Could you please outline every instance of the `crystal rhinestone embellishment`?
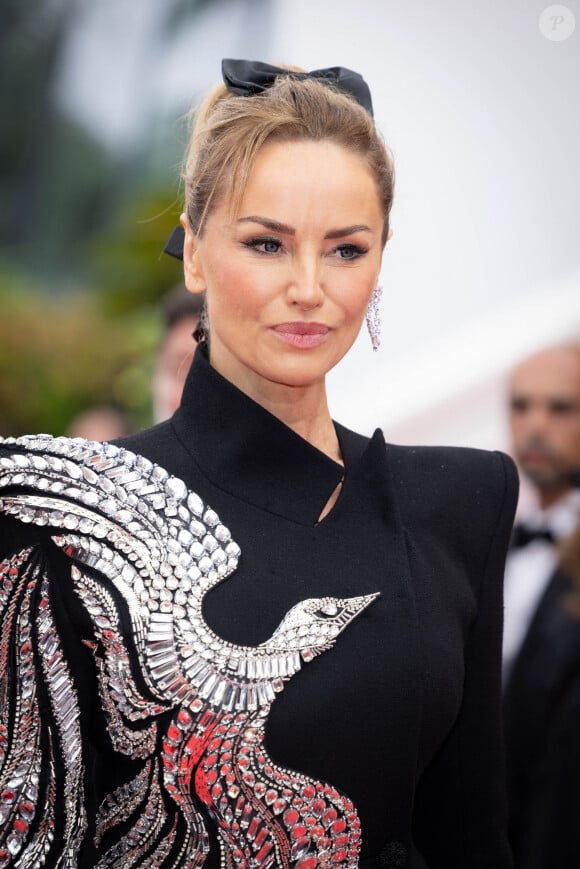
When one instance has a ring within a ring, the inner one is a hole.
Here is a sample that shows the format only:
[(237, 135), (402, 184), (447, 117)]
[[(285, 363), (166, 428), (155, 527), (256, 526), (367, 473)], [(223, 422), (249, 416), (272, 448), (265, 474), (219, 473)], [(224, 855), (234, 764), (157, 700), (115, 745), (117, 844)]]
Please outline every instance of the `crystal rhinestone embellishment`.
[[(330, 785), (278, 766), (265, 751), (264, 734), (270, 708), (287, 680), (296, 675), (304, 662), (330, 649), (342, 631), (378, 596), (307, 599), (292, 607), (269, 639), (255, 648), (228, 643), (212, 631), (203, 618), (204, 595), (236, 569), (241, 552), (217, 513), (183, 483), (143, 457), (111, 445), (41, 435), (3, 441), (5, 452), (0, 461), (0, 511), (23, 522), (50, 527), (52, 539), (71, 559), (70, 584), (93, 626), (91, 648), (101, 707), (113, 750), (140, 764), (140, 771), (105, 798), (97, 817), (95, 846), (100, 849), (98, 868), (111, 866), (202, 867), (209, 850), (208, 819), (213, 823), (225, 869), (281, 867), (304, 869), (357, 866), (361, 841), (360, 821), (352, 802)], [(8, 645), (0, 646), (3, 690), (9, 701), (0, 715), (0, 867), (26, 854), (26, 865), (42, 865), (51, 859), (70, 868), (87, 828), (84, 788), (85, 766), (79, 699), (58, 634), (58, 620), (52, 610), (50, 569), (37, 548), (21, 552), (0, 566), (0, 615), (18, 653), (16, 685), (6, 680)], [(64, 784), (55, 778), (53, 759), (42, 756), (41, 745), (54, 745), (65, 762)], [(67, 809), (65, 829), (54, 835), (55, 807), (62, 798)], [(39, 677), (50, 699), (50, 709), (43, 712), (36, 701)], [(9, 723), (19, 728), (19, 740), (7, 740)], [(48, 778), (48, 787), (38, 790), (41, 767)]]

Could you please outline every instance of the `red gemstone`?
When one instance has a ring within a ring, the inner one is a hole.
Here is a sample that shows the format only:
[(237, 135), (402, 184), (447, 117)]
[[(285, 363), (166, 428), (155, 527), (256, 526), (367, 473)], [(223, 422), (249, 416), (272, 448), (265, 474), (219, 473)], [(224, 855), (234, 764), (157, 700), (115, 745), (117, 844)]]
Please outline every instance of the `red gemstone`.
[(169, 726), (167, 733), (168, 738), (175, 741), (179, 741), (181, 738), (181, 731), (173, 724)]
[(209, 710), (206, 710), (202, 717), (200, 721), (200, 727), (206, 728), (210, 724), (214, 717), (214, 713)]
[(331, 806), (324, 814), (322, 820), (325, 826), (327, 826), (334, 822), (338, 818), (338, 814), (335, 808)]
[(302, 790), (302, 795), (304, 799), (308, 801), (311, 800), (315, 797), (316, 793), (315, 787), (311, 785), (305, 785)]
[(255, 857), (256, 861), (260, 864), (264, 861), (269, 854), (273, 847), (273, 842), (266, 842), (262, 847)]
[(340, 819), (334, 823), (331, 828), (333, 834), (336, 835), (343, 832), (346, 828), (346, 822), (344, 819)]
[(296, 869), (316, 869), (317, 863), (317, 858), (314, 856), (306, 856), (296, 864)]
[(312, 810), (315, 815), (322, 815), (326, 807), (326, 803), (321, 799), (315, 799), (312, 805)]
[(346, 849), (340, 849), (334, 853), (331, 860), (335, 863), (338, 863), (343, 861), (347, 858), (348, 854)]
[(284, 813), (283, 818), (284, 822), (287, 827), (291, 827), (295, 825), (299, 819), (299, 813), (295, 809), (291, 808)]
[(180, 710), (177, 715), (177, 719), (182, 726), (188, 727), (192, 722), (192, 716), (185, 710)]
[(21, 819), (16, 819), (14, 822), (14, 829), (19, 833), (24, 833), (28, 830), (28, 826), (29, 826), (27, 822)]
[(264, 827), (263, 827), (256, 836), (254, 845), (258, 848), (263, 844), (268, 835), (268, 830)]
[(296, 824), (293, 828), (291, 832), (291, 838), (296, 839), (305, 836), (307, 833), (307, 827), (302, 824)]

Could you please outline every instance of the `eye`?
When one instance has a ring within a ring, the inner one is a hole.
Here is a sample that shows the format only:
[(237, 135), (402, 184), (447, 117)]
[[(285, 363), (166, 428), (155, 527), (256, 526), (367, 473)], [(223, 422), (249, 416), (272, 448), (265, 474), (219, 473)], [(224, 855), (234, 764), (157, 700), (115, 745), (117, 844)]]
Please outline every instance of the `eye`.
[(342, 607), (338, 605), (335, 601), (330, 600), (322, 603), (318, 608), (314, 610), (314, 615), (321, 619), (333, 619), (339, 616), (342, 611)]
[(549, 409), (552, 415), (561, 416), (566, 416), (571, 415), (578, 410), (578, 405), (571, 400), (563, 399), (553, 399), (549, 404)]
[(277, 239), (269, 237), (256, 237), (243, 242), (243, 245), (261, 254), (270, 255), (279, 253), (282, 246), (281, 242)]
[(351, 243), (349, 244), (343, 244), (335, 248), (334, 252), (339, 259), (348, 260), (355, 260), (367, 253), (367, 249)]
[(529, 409), (530, 403), (528, 399), (521, 397), (513, 397), (511, 400), (510, 405), (512, 413), (517, 414), (521, 414), (526, 413)]

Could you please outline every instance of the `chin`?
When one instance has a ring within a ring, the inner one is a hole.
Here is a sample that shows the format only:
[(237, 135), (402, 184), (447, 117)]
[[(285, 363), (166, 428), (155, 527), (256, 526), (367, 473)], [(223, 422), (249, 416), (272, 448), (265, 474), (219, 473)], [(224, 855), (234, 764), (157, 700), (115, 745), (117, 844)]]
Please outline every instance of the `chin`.
[(324, 362), (326, 363), (318, 362), (313, 358), (308, 359), (304, 358), (284, 362), (272, 367), (271, 379), (278, 383), (294, 387), (306, 387), (323, 381), (328, 373), (338, 362)]

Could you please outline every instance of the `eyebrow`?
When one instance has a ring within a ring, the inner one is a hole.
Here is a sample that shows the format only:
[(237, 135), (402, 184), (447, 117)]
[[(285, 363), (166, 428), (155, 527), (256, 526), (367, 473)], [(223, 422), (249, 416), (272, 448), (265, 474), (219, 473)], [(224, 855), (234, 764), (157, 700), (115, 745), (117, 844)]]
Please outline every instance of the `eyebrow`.
[[(249, 216), (238, 219), (238, 223), (250, 222), (259, 224), (270, 230), (291, 235), (295, 235), (295, 229), (285, 224), (260, 216)], [(334, 239), (350, 235), (362, 231), (371, 232), (370, 226), (362, 224), (356, 224), (345, 227), (331, 230), (324, 235), (325, 239)]]

